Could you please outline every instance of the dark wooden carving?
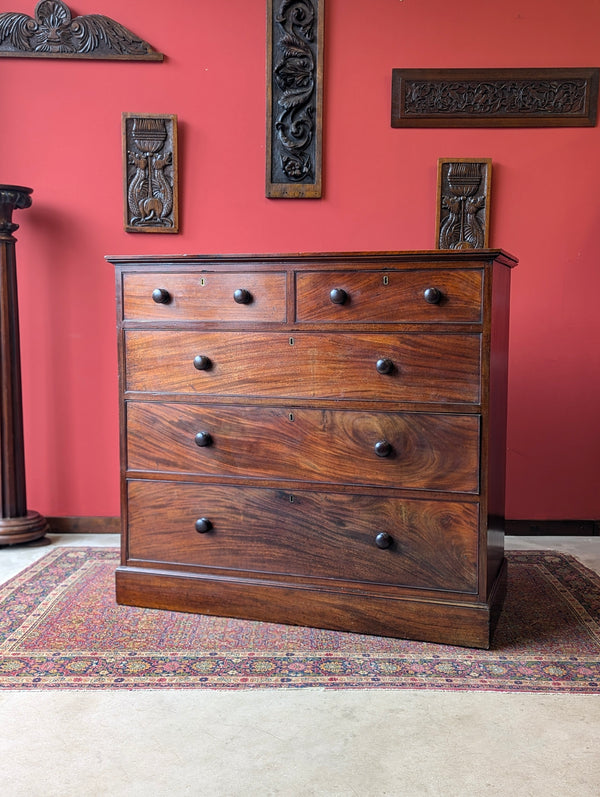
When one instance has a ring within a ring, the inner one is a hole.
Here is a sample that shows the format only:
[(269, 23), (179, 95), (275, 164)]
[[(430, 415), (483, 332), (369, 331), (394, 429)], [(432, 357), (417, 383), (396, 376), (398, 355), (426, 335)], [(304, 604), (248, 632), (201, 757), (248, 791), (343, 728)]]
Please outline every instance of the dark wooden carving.
[(267, 23), (267, 151), (266, 197), (274, 198), (320, 198), (322, 190), (322, 117), (323, 73), (323, 34), (324, 0), (268, 0)]
[(437, 212), (436, 227), (436, 246), (440, 249), (474, 249), (487, 248), (489, 240), (489, 213), (491, 182), (491, 159), (470, 159), (466, 158), (452, 159), (441, 158), (438, 162)]
[(155, 50), (147, 43), (115, 20), (100, 14), (89, 14), (73, 17), (69, 8), (60, 0), (41, 0), (36, 5), (33, 17), (23, 13), (13, 12), (0, 13), (0, 57), (76, 58), (136, 60), (163, 60), (163, 55)]
[(178, 210), (177, 120), (176, 115), (145, 115), (124, 113), (122, 118), (124, 181), (125, 230), (131, 232), (156, 232), (175, 233), (179, 231)]
[(418, 69), (392, 69), (392, 127), (487, 127), (592, 126), (596, 125), (599, 69), (595, 68), (573, 68), (569, 69), (458, 69), (440, 70)]
[(27, 542), (44, 536), (49, 530), (48, 521), (38, 513), (27, 510), (23, 429), (18, 298), (15, 247), (16, 240), (13, 234), (19, 226), (11, 221), (15, 209), (30, 208), (32, 188), (12, 185), (0, 185), (0, 520), (0, 545)]

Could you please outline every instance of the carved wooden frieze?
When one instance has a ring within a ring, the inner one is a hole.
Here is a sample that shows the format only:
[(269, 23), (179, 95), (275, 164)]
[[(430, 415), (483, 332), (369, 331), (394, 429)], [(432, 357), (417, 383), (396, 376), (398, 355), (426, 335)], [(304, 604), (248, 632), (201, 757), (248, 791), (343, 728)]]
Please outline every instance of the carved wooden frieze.
[(124, 186), (125, 230), (131, 232), (151, 232), (174, 233), (179, 232), (178, 207), (177, 121), (176, 115), (147, 115), (124, 113), (122, 119)]
[(11, 12), (0, 13), (0, 57), (77, 58), (135, 60), (163, 60), (163, 55), (155, 50), (145, 41), (116, 21), (102, 14), (90, 14), (72, 17), (71, 11), (62, 0), (40, 0), (35, 7), (33, 18), (25, 13)]
[(475, 159), (461, 158), (453, 159), (439, 158), (438, 164), (437, 210), (436, 227), (436, 249), (472, 249), (487, 248), (489, 241), (489, 223), (491, 180), (491, 159), (485, 158)]
[(599, 69), (595, 68), (573, 68), (569, 69), (456, 69), (440, 70), (418, 69), (392, 69), (392, 127), (507, 127), (576, 126), (595, 126), (597, 114)]
[(267, 117), (266, 196), (273, 198), (320, 198), (322, 189), (322, 141), (324, 0), (267, 0)]

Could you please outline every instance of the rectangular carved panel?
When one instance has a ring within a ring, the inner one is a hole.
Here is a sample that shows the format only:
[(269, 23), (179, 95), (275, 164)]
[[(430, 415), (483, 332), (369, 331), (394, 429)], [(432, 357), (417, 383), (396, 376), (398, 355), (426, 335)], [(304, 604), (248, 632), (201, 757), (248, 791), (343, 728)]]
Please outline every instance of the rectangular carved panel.
[(122, 124), (124, 185), (124, 227), (127, 232), (150, 232), (175, 233), (179, 232), (178, 203), (177, 122), (176, 115), (156, 115), (123, 113)]
[(491, 178), (491, 159), (485, 158), (474, 159), (464, 158), (449, 159), (441, 157), (438, 162), (436, 229), (436, 249), (472, 249), (487, 248), (489, 243), (489, 225)]
[(322, 137), (324, 0), (267, 0), (267, 124), (266, 157), (266, 196), (270, 198), (320, 198), (322, 190)]
[(599, 68), (554, 68), (547, 69), (392, 69), (392, 104), (391, 127), (503, 127), (592, 126), (596, 125)]

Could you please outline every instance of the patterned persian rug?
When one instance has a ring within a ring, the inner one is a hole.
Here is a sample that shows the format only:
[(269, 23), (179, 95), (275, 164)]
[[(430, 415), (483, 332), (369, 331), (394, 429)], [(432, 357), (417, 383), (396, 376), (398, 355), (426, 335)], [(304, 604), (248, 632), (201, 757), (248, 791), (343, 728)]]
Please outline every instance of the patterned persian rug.
[(186, 688), (226, 689), (315, 687), (341, 689), (423, 689), (582, 693), (600, 692), (600, 577), (570, 556), (551, 552), (508, 552), (508, 589), (506, 601), (489, 651), (305, 628), (129, 607), (117, 606), (114, 597), (114, 571), (119, 559), (116, 549), (57, 547), (0, 588), (0, 689), (141, 689)]

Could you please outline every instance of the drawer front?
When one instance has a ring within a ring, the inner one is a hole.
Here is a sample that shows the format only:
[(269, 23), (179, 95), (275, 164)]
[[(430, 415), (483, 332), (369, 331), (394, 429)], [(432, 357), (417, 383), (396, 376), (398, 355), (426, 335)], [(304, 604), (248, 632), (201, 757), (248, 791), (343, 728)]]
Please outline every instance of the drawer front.
[[(477, 551), (478, 505), (444, 501), (410, 501), (372, 496), (299, 491), (291, 493), (279, 490), (163, 482), (129, 481), (128, 486), (128, 559), (195, 566), (228, 571), (243, 571), (254, 576), (281, 574), (293, 576), (345, 580), (475, 593), (477, 589)], [(380, 548), (375, 540), (381, 534), (389, 534), (389, 548)]]
[[(130, 330), (126, 334), (126, 391), (192, 394), (207, 396), (258, 397), (383, 401), (478, 403), (480, 398), (481, 337), (477, 334), (332, 334), (302, 333), (297, 334), (236, 332), (214, 333)], [(384, 360), (388, 369), (380, 373)], [(194, 364), (204, 366), (199, 370)]]
[[(163, 482), (130, 481), (128, 485), (129, 559), (180, 564), (265, 575), (284, 574), (293, 576), (356, 581), (476, 593), (477, 587), (477, 549), (478, 505), (444, 501), (405, 501), (395, 498), (302, 491), (291, 493), (279, 490)], [(376, 540), (379, 534), (388, 535), (389, 548), (379, 548)], [(197, 520), (205, 521), (200, 527), (208, 531), (197, 532)]]
[(298, 408), (164, 404), (152, 402), (127, 402), (127, 462), (129, 470), (196, 474), (207, 476), (309, 481), (324, 481), (337, 484), (384, 486), (456, 492), (475, 493), (478, 489), (479, 416), (339, 411)]
[[(286, 318), (286, 275), (282, 273), (217, 273), (187, 274), (162, 272), (149, 274), (133, 273), (123, 275), (123, 316), (125, 320), (138, 321), (208, 321), (231, 322), (244, 321), (283, 322)], [(156, 302), (153, 298), (153, 291), (167, 292), (156, 298), (165, 300)], [(246, 290), (247, 295), (235, 293)]]
[(298, 273), (296, 279), (296, 320), (302, 322), (363, 322), (394, 323), (463, 322), (479, 323), (482, 319), (482, 296), (483, 274), (481, 270), (424, 270), (383, 272), (347, 271)]

